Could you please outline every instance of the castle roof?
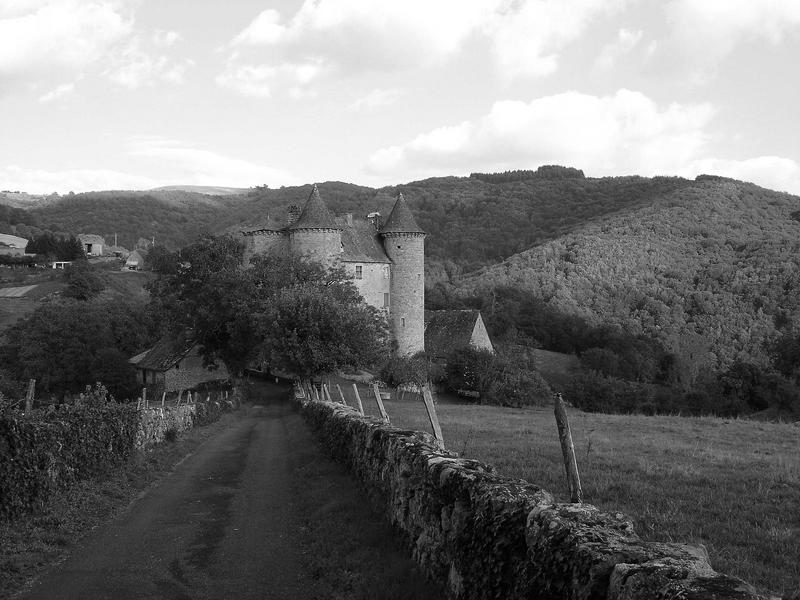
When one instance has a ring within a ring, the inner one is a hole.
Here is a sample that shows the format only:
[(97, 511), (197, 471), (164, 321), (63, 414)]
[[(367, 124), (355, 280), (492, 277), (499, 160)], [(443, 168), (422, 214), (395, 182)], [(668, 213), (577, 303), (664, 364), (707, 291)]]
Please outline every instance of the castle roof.
[(394, 206), (386, 222), (380, 230), (381, 234), (394, 233), (420, 233), (424, 234), (424, 232), (417, 224), (401, 193), (398, 196)]
[(337, 225), (334, 219), (321, 198), (316, 184), (315, 184), (298, 220), (288, 226), (287, 230), (310, 229), (341, 229), (341, 226)]
[(343, 232), (341, 237), (343, 252), (339, 258), (346, 262), (367, 262), (387, 263), (391, 262), (386, 253), (383, 244), (378, 236), (374, 226), (370, 221), (364, 218), (357, 218), (340, 217), (336, 219)]

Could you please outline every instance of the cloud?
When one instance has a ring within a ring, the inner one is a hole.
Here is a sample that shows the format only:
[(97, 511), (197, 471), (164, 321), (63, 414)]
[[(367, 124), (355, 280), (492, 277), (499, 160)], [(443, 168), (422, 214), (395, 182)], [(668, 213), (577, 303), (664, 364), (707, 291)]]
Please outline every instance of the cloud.
[(505, 79), (513, 79), (522, 76), (537, 77), (549, 75), (557, 70), (559, 51), (582, 35), (591, 21), (600, 15), (618, 10), (626, 3), (621, 0), (531, 0), (519, 3), (507, 3), (500, 8), (489, 22), (488, 30), (493, 46), (493, 50), (500, 73)]
[(221, 87), (229, 89), (245, 96), (266, 98), (271, 96), (275, 88), (288, 90), (290, 95), (299, 98), (315, 94), (308, 86), (325, 66), (325, 62), (284, 63), (273, 66), (267, 65), (239, 64), (233, 59), (223, 72), (215, 78), (215, 82)]
[(571, 92), (535, 99), (530, 102), (502, 101), (494, 103), (489, 113), (477, 119), (439, 128), (421, 135), (406, 143), (379, 150), (370, 157), (366, 168), (369, 173), (398, 174), (410, 171), (428, 175), (449, 169), (462, 171), (528, 168), (547, 162), (578, 166), (593, 174), (639, 173), (644, 175), (676, 172), (704, 150), (707, 139), (705, 128), (715, 112), (710, 104), (672, 104), (662, 107), (642, 93), (622, 89), (613, 95), (601, 97)]
[[(158, 82), (165, 82), (175, 84), (183, 84), (186, 71), (194, 65), (194, 61), (187, 59), (179, 60), (162, 53), (156, 54), (145, 49), (145, 44), (140, 36), (134, 36), (129, 43), (110, 58), (112, 65), (103, 73), (114, 83), (132, 89), (154, 85)], [(166, 33), (156, 32), (152, 39), (154, 46), (171, 46), (180, 38), (170, 36), (173, 32)]]
[(522, 76), (542, 76), (556, 71), (558, 54), (566, 45), (578, 39), (594, 17), (618, 9), (625, 0), (528, 0), (521, 2), (510, 0), (408, 0), (401, 2), (390, 0), (306, 0), (295, 14), (286, 21), (275, 9), (264, 10), (223, 48), (230, 53), (226, 70), (217, 80), (219, 84), (245, 94), (267, 95), (272, 93), (289, 65), (315, 64), (319, 67), (301, 87), (306, 88), (326, 78), (374, 72), (382, 73), (440, 66), (462, 53), (469, 42), (476, 40), (489, 45), (499, 73), (507, 80)]
[(193, 147), (181, 141), (168, 139), (157, 136), (139, 136), (130, 139), (128, 145), (128, 155), (154, 160), (170, 174), (171, 183), (203, 185), (246, 187), (265, 184), (272, 186), (296, 183), (296, 178), (284, 171), (244, 160), (230, 157), (208, 150)]
[(373, 89), (367, 94), (355, 100), (349, 107), (351, 110), (358, 111), (364, 109), (373, 109), (390, 105), (395, 103), (403, 93), (399, 90), (395, 89)]
[(767, 188), (790, 193), (800, 195), (800, 164), (789, 158), (774, 156), (762, 156), (741, 160), (711, 158), (694, 161), (687, 170), (691, 177), (702, 173), (715, 174), (752, 182)]
[(0, 167), (0, 179), (6, 189), (22, 190), (33, 194), (66, 193), (70, 191), (79, 192), (96, 190), (147, 189), (157, 186), (158, 182), (150, 178), (106, 169), (72, 169), (56, 171), (49, 171), (41, 169), (29, 169), (14, 165)]
[(74, 92), (75, 87), (74, 83), (68, 83), (66, 84), (62, 84), (50, 91), (39, 97), (39, 103), (46, 103), (70, 95)]
[(614, 67), (620, 59), (632, 51), (642, 39), (643, 33), (641, 30), (632, 31), (624, 28), (618, 30), (617, 38), (611, 43), (604, 46), (595, 61), (595, 68), (602, 70), (608, 70)]
[(696, 76), (700, 78), (706, 77), (721, 60), (733, 51), (738, 44), (747, 41), (765, 40), (774, 45), (778, 44), (791, 32), (800, 32), (800, 3), (795, 0), (702, 0), (672, 0), (665, 9), (672, 28), (671, 40), (665, 47), (671, 53), (678, 53), (694, 68)]
[(0, 15), (0, 80), (9, 77), (29, 77), (55, 70), (80, 70), (103, 58), (112, 46), (130, 34), (133, 22), (121, 12), (115, 2), (91, 2), (75, 0), (55, 0), (48, 2), (15, 2), (8, 4)]

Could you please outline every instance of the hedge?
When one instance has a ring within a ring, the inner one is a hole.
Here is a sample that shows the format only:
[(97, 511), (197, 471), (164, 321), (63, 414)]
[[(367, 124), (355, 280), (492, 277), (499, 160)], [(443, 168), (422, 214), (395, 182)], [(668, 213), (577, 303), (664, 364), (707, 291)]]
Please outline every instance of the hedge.
[(114, 467), (128, 460), (134, 452), (139, 423), (139, 416), (135, 406), (108, 404), (103, 406), (63, 406), (25, 414), (12, 412), (0, 415), (0, 518), (9, 519), (35, 508), (41, 508), (54, 491), (65, 488), (74, 482), (107, 473)]

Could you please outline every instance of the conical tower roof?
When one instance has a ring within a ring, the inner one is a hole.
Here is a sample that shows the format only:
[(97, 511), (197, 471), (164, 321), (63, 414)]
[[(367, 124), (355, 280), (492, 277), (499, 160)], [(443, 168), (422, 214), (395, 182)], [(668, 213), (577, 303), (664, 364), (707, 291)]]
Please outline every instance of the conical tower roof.
[(401, 193), (400, 193), (390, 214), (386, 222), (379, 232), (383, 234), (392, 233), (418, 233), (423, 234), (425, 233), (417, 224)]
[(312, 191), (297, 221), (289, 225), (288, 230), (307, 229), (341, 229), (341, 226), (337, 225), (333, 217), (325, 205), (320, 195), (316, 184), (314, 184)]

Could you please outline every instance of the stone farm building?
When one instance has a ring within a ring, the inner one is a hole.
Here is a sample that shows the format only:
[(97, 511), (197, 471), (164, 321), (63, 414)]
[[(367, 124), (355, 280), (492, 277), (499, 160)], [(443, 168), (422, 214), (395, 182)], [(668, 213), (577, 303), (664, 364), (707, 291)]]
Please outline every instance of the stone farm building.
[(362, 217), (351, 215), (334, 216), (328, 211), (315, 184), (302, 212), (296, 207), (290, 207), (288, 222), (281, 223), (270, 221), (265, 225), (240, 231), (245, 243), (245, 261), (258, 254), (287, 254), (311, 259), (330, 266), (340, 265), (353, 277), (354, 283), (367, 303), (386, 312), (398, 354), (404, 355), (413, 354), (424, 350), (424, 232), (417, 224), (402, 195), (398, 196), (389, 217), (383, 222), (378, 212)]
[(435, 311), (425, 311), (425, 342), (426, 354), (435, 359), (444, 358), (450, 351), (471, 347), (478, 349), (484, 349), (494, 353), (494, 349), (480, 312), (476, 310), (439, 310)]
[(221, 362), (213, 371), (203, 365), (203, 359), (199, 351), (199, 345), (191, 341), (180, 341), (165, 336), (154, 347), (130, 359), (136, 371), (138, 384), (158, 392), (175, 392), (183, 390), (192, 390), (204, 383), (227, 380), (230, 376), (227, 369)]
[(105, 240), (101, 236), (93, 234), (79, 234), (77, 237), (81, 244), (84, 251), (87, 256), (103, 256), (103, 248), (105, 244)]

